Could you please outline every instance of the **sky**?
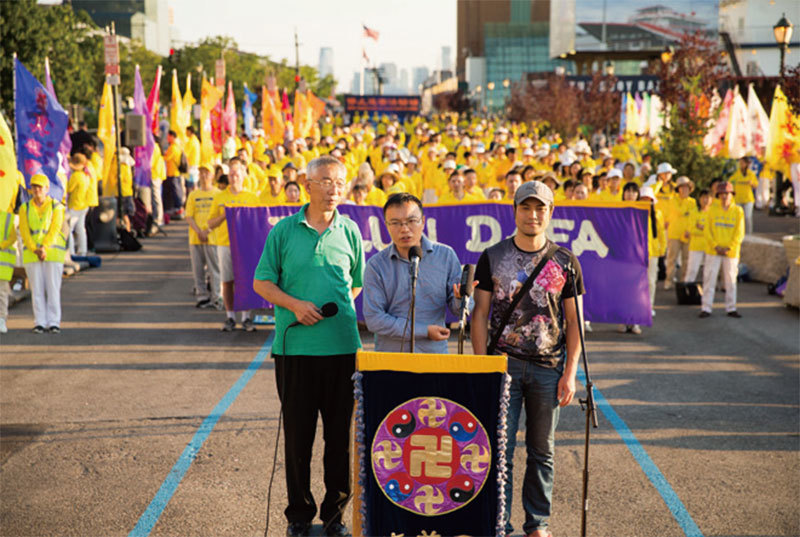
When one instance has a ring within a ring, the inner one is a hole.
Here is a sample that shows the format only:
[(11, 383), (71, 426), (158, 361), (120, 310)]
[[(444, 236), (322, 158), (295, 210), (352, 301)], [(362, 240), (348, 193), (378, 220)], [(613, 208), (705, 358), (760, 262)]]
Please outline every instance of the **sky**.
[[(223, 35), (233, 37), (241, 50), (267, 55), (276, 62), (286, 57), (293, 66), (295, 57), (294, 30), (298, 34), (300, 63), (318, 67), (320, 47), (333, 47), (334, 76), (337, 80), (337, 93), (349, 92), (354, 72), (366, 66), (362, 56), (362, 47), (374, 66), (387, 62), (395, 63), (398, 69), (408, 69), (410, 82), (413, 67), (426, 66), (432, 71), (441, 68), (441, 46), (451, 46), (451, 63), (455, 63), (456, 39), (456, 0), (350, 0), (328, 1), (295, 0), (278, 2), (274, 0), (167, 0), (174, 13), (173, 23), (177, 27), (181, 40), (194, 42), (208, 36)], [(377, 42), (363, 37), (363, 24), (381, 34)]]

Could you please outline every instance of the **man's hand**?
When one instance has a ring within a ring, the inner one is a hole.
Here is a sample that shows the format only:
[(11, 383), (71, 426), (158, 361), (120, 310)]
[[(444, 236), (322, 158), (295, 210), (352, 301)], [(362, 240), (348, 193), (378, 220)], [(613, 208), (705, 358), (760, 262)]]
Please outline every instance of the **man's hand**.
[(717, 254), (717, 255), (724, 256), (726, 255), (729, 249), (729, 248), (718, 246), (714, 248), (716, 249), (715, 250)]
[(445, 327), (437, 325), (429, 325), (427, 329), (427, 334), (429, 339), (433, 341), (440, 341), (447, 340), (450, 334), (450, 330)]
[(291, 310), (295, 315), (300, 323), (307, 326), (310, 326), (315, 324), (323, 318), (318, 308), (312, 302), (298, 300)]
[(200, 230), (197, 234), (199, 240), (203, 243), (207, 243), (208, 241), (208, 235), (209, 231), (204, 229)]
[(576, 389), (574, 376), (568, 375), (562, 375), (558, 382), (557, 393), (557, 397), (559, 402), (559, 406), (563, 407), (569, 404), (573, 399)]
[(44, 262), (46, 258), (47, 252), (47, 247), (43, 246), (41, 246), (37, 249), (36, 249), (34, 253), (36, 254), (40, 261)]
[(690, 239), (690, 233), (687, 231), (685, 231), (683, 237), (686, 239)]

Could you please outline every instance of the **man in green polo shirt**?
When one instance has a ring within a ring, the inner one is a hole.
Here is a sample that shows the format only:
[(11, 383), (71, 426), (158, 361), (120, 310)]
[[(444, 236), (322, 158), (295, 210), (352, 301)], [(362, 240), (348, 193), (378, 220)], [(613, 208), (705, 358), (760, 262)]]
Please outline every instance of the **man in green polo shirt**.
[[(364, 265), (362, 238), (358, 227), (353, 221), (340, 215), (336, 209), (346, 192), (346, 168), (340, 161), (327, 155), (312, 160), (307, 169), (309, 202), (297, 213), (280, 221), (270, 232), (254, 277), (254, 290), (275, 306), (276, 324), (273, 356), (276, 361), (276, 382), (282, 406), (288, 502), (285, 514), (289, 524), (286, 535), (307, 535), (318, 508), (310, 491), (310, 464), (318, 414), (322, 415), (324, 430), (324, 478), (326, 493), (320, 509), (325, 535), (347, 535), (348, 531), (341, 521), (343, 511), (351, 495), (349, 435), (353, 406), (353, 387), (351, 379), (355, 368), (355, 351), (361, 347), (354, 303), (362, 285)], [(337, 305), (337, 313), (325, 319), (321, 307), (331, 302)]]

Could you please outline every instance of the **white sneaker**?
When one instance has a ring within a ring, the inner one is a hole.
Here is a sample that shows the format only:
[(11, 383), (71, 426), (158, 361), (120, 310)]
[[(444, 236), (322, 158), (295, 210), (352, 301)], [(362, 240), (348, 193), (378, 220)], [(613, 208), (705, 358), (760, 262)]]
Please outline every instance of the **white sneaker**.
[(8, 332), (6, 321), (5, 319), (0, 318), (0, 334), (4, 334)]
[(637, 335), (639, 335), (643, 332), (638, 324), (633, 324), (630, 331), (634, 334)]
[(651, 311), (651, 316), (654, 317), (656, 316), (656, 312), (653, 308)]
[(585, 332), (593, 332), (592, 327), (590, 323), (590, 321), (585, 321), (584, 324)]

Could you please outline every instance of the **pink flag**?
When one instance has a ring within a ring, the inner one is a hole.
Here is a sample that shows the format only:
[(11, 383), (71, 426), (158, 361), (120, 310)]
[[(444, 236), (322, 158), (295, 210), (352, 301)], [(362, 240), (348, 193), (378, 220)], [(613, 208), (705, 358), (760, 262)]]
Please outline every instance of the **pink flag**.
[(160, 84), (162, 71), (162, 67), (159, 65), (157, 69), (153, 84), (146, 102), (147, 111), (151, 127), (153, 133), (158, 133), (158, 120), (159, 102)]
[[(149, 129), (145, 129), (145, 145), (134, 148), (135, 167), (134, 168), (134, 181), (137, 186), (143, 187), (147, 187), (151, 186), (152, 173), (151, 172), (152, 166), (151, 162), (155, 144), (153, 134)], [(135, 72), (134, 109), (135, 113), (147, 116), (148, 110), (144, 94), (143, 86), (138, 65), (136, 65)]]
[(726, 93), (725, 97), (721, 105), (718, 116), (714, 124), (707, 133), (703, 142), (705, 148), (709, 151), (712, 156), (718, 155), (724, 147), (724, 141), (728, 128), (730, 113), (730, 108), (733, 102), (733, 92), (729, 89)]
[[(72, 147), (72, 143), (69, 134), (69, 129), (66, 130), (59, 146), (59, 169), (67, 175), (69, 175), (68, 159), (69, 159)], [(57, 101), (57, 99), (50, 73), (49, 63), (49, 59), (46, 57), (45, 62), (46, 88), (53, 98), (53, 99)]]
[(767, 147), (769, 130), (769, 119), (755, 91), (752, 82), (749, 86), (747, 104), (750, 127), (751, 141), (752, 147), (755, 153), (759, 158), (763, 158)]
[(228, 81), (228, 93), (226, 105), (223, 115), (223, 126), (224, 130), (229, 132), (233, 135), (236, 135), (236, 113), (234, 96), (232, 86), (232, 81)]

